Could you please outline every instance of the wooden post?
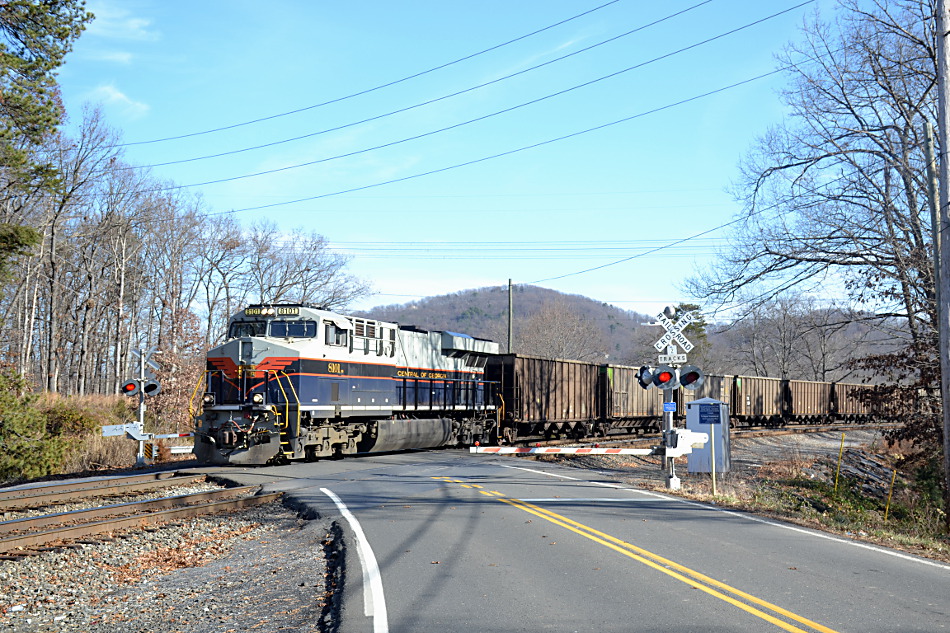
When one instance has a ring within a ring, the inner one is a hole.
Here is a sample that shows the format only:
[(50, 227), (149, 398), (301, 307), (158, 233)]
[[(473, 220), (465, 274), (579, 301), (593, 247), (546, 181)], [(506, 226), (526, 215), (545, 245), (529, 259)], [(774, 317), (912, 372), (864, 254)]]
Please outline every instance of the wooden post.
[(507, 351), (509, 354), (513, 352), (513, 291), (512, 280), (508, 279), (508, 320), (507, 343)]
[[(948, 157), (948, 140), (950, 136), (950, 112), (948, 108), (948, 89), (950, 85), (950, 64), (947, 47), (948, 28), (950, 24), (950, 0), (936, 0), (937, 76), (938, 116), (937, 126), (939, 154), (938, 165), (939, 196), (938, 227), (940, 237), (950, 235), (950, 161)], [(950, 298), (950, 291), (944, 286), (950, 279), (950, 249), (941, 247), (939, 255), (940, 301), (937, 306), (941, 379), (941, 390), (943, 433), (943, 468), (944, 484), (945, 528), (950, 533), (950, 321), (950, 307), (947, 303)]]

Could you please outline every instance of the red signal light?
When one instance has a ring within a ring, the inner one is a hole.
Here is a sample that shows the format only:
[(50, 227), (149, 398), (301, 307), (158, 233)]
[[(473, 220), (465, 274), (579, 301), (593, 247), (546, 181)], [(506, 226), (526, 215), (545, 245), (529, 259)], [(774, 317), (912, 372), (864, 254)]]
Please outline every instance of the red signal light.
[(653, 384), (662, 389), (676, 389), (679, 385), (679, 373), (675, 368), (661, 364), (653, 373)]
[(125, 395), (130, 396), (135, 395), (139, 393), (139, 386), (138, 381), (133, 380), (122, 384), (120, 388), (120, 392)]

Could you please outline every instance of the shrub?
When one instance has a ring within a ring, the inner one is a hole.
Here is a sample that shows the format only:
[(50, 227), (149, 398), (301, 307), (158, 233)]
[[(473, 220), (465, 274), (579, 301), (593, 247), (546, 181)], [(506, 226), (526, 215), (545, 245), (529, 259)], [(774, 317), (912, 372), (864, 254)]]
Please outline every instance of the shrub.
[(80, 403), (74, 400), (57, 400), (45, 407), (43, 412), (47, 418), (46, 425), (47, 431), (54, 436), (77, 436), (92, 431), (99, 431), (100, 422)]
[(27, 381), (9, 368), (1, 368), (0, 373), (0, 481), (15, 481), (48, 475), (59, 471), (66, 447), (62, 438), (50, 433), (47, 427), (47, 418), (37, 402), (37, 396), (29, 392)]

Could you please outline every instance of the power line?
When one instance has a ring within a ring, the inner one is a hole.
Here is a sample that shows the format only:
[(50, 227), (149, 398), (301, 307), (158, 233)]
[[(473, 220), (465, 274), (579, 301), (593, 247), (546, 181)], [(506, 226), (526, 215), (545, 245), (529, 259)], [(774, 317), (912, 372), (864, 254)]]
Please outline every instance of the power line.
[[(238, 128), (303, 112), (344, 101), (402, 83), (431, 73), (479, 56), (525, 39), (562, 25), (617, 3), (621, 0), (612, 0), (603, 4), (566, 19), (518, 37), (457, 59), (401, 78), (341, 97), (289, 111), (212, 129), (151, 140), (130, 142), (116, 145), (116, 147), (150, 144), (193, 137)], [(706, 0), (703, 4), (713, 0)]]
[[(381, 114), (326, 129), (277, 141), (219, 153), (141, 166), (120, 167), (119, 169), (143, 169), (166, 166), (216, 158), (267, 148), (342, 130), (410, 111), (478, 90), (536, 70), (586, 52), (661, 23), (697, 8), (713, 0), (704, 0), (703, 2), (608, 39), (536, 65), (465, 89)], [(533, 104), (612, 77), (669, 56), (667, 55), (556, 93), (462, 123), (397, 142), (399, 143), (420, 138), (465, 125)], [(390, 146), (388, 144), (362, 150), (360, 153)], [(283, 170), (309, 165), (314, 163), (303, 164), (287, 167)], [(243, 177), (249, 177), (273, 172), (268, 171)], [(673, 55), (688, 49), (688, 48), (669, 54)], [(702, 42), (693, 46), (707, 43)], [(332, 160), (336, 157), (323, 160)]]
[[(781, 201), (757, 210), (753, 210), (743, 216), (696, 234), (686, 237), (638, 254), (598, 266), (568, 273), (561, 275), (524, 283), (524, 285), (530, 285), (557, 280), (590, 272), (613, 266), (647, 256), (666, 249), (675, 247), (685, 242), (696, 239), (766, 212), (779, 208), (785, 203)], [(797, 284), (800, 280), (797, 275), (791, 280), (783, 283), (776, 289), (771, 290), (756, 297), (733, 306), (729, 309), (734, 309), (766, 297), (773, 297)], [(856, 172), (845, 174), (824, 184), (827, 186), (851, 178)], [(714, 311), (704, 316), (714, 317), (719, 311)], [(761, 302), (755, 306), (760, 306)]]
[(726, 227), (745, 219), (746, 218), (738, 218), (731, 221), (707, 230), (653, 249), (628, 257), (598, 266), (557, 276), (551, 277), (530, 282), (527, 284), (534, 284), (557, 280), (590, 272), (613, 266), (646, 256), (666, 249), (671, 248), (686, 242), (720, 230)]
[[(422, 242), (412, 241), (354, 241), (348, 242), (332, 241), (333, 244), (343, 247), (370, 248), (404, 247), (409, 248), (425, 247), (452, 248), (483, 248), (488, 246), (528, 248), (533, 247), (550, 247), (569, 246), (576, 247), (584, 245), (592, 247), (627, 247), (660, 243), (664, 244), (669, 243), (667, 239), (657, 238), (655, 239), (623, 240), (550, 240), (528, 241), (426, 241)], [(706, 242), (719, 242), (720, 238), (706, 238)], [(286, 246), (295, 245), (291, 243)]]
[[(253, 173), (201, 182), (152, 189), (147, 191), (161, 191), (172, 190), (217, 184), (288, 171), (351, 157), (417, 140), (462, 127), (520, 109), (606, 80), (723, 38), (788, 13), (811, 3), (816, 0), (807, 0), (799, 4), (742, 26), (649, 60), (568, 88), (488, 114), (448, 126), (409, 137), (374, 146), (311, 161)], [(725, 89), (733, 87), (783, 71), (785, 69), (778, 69), (755, 78), (729, 86)], [(605, 127), (637, 117), (628, 117), (617, 122), (603, 126)], [(666, 108), (664, 107), (646, 112), (649, 114)], [(720, 90), (707, 93), (699, 97), (711, 95)], [(688, 99), (672, 105), (685, 103), (694, 99)], [(279, 204), (291, 204), (294, 202), (276, 203)], [(400, 181), (394, 180), (383, 184)], [(599, 128), (591, 128), (591, 132)]]
[[(648, 256), (677, 246), (689, 241), (697, 239), (753, 217), (778, 208), (782, 206), (785, 202), (778, 202), (758, 209), (753, 210), (741, 217), (693, 235), (670, 242), (641, 253), (599, 266), (557, 276), (528, 282), (519, 282), (515, 285), (533, 285), (590, 272)], [(731, 305), (727, 310), (736, 310), (745, 306), (751, 306), (740, 319), (748, 315), (751, 311), (761, 306), (764, 302), (789, 289), (798, 283), (819, 273), (807, 270), (798, 273), (791, 278), (760, 294)], [(631, 300), (629, 301), (605, 301), (605, 303), (670, 303), (661, 301)], [(854, 177), (855, 173), (845, 174), (826, 183), (826, 186)], [(717, 309), (712, 311), (701, 311), (704, 317), (715, 318), (721, 310)], [(384, 295), (377, 293), (383, 296), (399, 296), (412, 297), (416, 295)]]
[[(543, 141), (456, 164), (402, 177), (379, 182), (287, 201), (230, 210), (230, 211), (209, 213), (208, 215), (232, 214), (242, 212), (260, 210), (332, 197), (371, 189), (387, 185), (416, 179), (469, 166), (522, 152), (591, 133), (675, 107), (725, 91), (781, 72), (786, 69), (779, 69), (701, 94), (624, 118)], [(169, 189), (183, 188), (186, 186), (178, 186)], [(148, 190), (151, 191), (163, 191), (167, 189)]]

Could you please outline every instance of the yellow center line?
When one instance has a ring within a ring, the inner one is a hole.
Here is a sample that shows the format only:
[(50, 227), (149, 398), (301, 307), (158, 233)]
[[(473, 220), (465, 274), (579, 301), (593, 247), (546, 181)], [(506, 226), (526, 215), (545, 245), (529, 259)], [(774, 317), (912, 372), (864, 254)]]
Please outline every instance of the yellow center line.
[[(695, 588), (735, 606), (740, 609), (793, 633), (806, 633), (808, 632), (722, 592), (728, 592), (745, 600), (822, 633), (838, 633), (833, 629), (829, 628), (761, 599), (649, 551), (558, 514), (527, 502), (510, 498), (497, 498), (502, 502), (544, 519), (650, 567)], [(479, 490), (483, 494), (491, 496), (493, 494)]]

